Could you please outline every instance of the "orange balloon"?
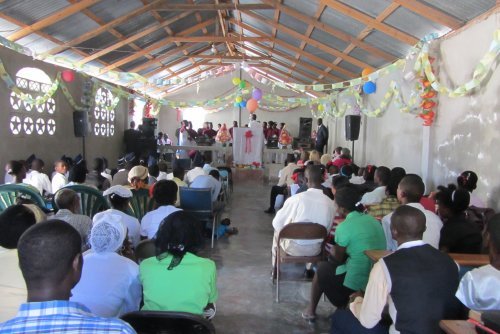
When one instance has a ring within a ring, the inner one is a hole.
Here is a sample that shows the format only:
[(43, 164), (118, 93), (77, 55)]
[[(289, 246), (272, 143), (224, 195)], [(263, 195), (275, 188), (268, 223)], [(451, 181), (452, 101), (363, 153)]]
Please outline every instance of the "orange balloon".
[(248, 99), (247, 102), (246, 107), (249, 112), (252, 113), (256, 111), (258, 107), (258, 101), (252, 98), (250, 99)]
[(373, 69), (369, 68), (364, 68), (362, 71), (362, 76), (365, 77), (372, 73), (373, 73)]

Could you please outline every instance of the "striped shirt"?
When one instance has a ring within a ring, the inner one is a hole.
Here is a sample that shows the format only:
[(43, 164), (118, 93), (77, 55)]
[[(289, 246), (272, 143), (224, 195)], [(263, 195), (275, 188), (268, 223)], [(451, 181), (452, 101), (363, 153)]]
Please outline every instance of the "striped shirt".
[(16, 317), (6, 322), (0, 324), (0, 333), (64, 333), (81, 334), (104, 333), (112, 333), (133, 334), (137, 332), (124, 321), (113, 318), (102, 318), (94, 315), (83, 305), (75, 302), (56, 300), (57, 301), (36, 302), (32, 302), (21, 304), (19, 311)]

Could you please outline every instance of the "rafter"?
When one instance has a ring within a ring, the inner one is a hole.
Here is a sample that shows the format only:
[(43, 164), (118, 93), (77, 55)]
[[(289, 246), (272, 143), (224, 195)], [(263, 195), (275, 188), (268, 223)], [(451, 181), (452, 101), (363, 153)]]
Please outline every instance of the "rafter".
[(430, 20), (438, 23), (448, 27), (452, 29), (458, 29), (463, 25), (462, 22), (440, 10), (436, 9), (421, 2), (414, 0), (393, 0), (393, 2), (414, 12)]
[(191, 14), (193, 12), (183, 12), (170, 19), (165, 21), (162, 23), (155, 24), (131, 36), (130, 36), (123, 40), (96, 52), (89, 56), (79, 62), (80, 64), (84, 64), (101, 57), (125, 45), (129, 44), (162, 28), (174, 22)]
[(130, 72), (138, 72), (143, 70), (157, 63), (161, 63), (161, 61), (178, 53), (180, 53), (192, 46), (189, 44), (185, 44), (180, 47), (169, 51), (165, 53), (160, 55), (153, 59), (137, 66), (131, 69)]
[(167, 4), (160, 6), (155, 10), (160, 11), (179, 11), (190, 10), (207, 11), (230, 10), (238, 10), (242, 11), (251, 10), (258, 10), (273, 9), (271, 6), (260, 3), (250, 4), (228, 3), (211, 4), (205, 3), (199, 3), (195, 4), (191, 2), (192, 3), (186, 4)]
[(82, 0), (75, 4), (70, 5), (59, 11), (20, 30), (15, 32), (7, 37), (11, 41), (16, 41), (30, 34), (54, 24), (62, 20), (67, 17), (79, 12), (80, 11), (99, 2), (100, 0)]
[[(187, 80), (190, 78), (196, 77), (204, 72), (206, 72), (214, 69), (216, 70), (221, 66), (210, 66), (203, 68), (203, 69), (196, 72), (185, 78), (183, 79)], [(172, 93), (177, 91), (191, 86), (203, 80), (204, 80), (204, 78), (200, 78), (197, 80), (195, 80), (188, 84), (182, 85), (181, 85), (177, 88), (170, 91), (168, 94)], [(171, 89), (171, 87), (163, 90), (165, 92), (170, 89)]]
[[(279, 23), (279, 20), (281, 13), (280, 9), (275, 7), (276, 8), (275, 11), (274, 16), (273, 18), (276, 23)], [(278, 29), (274, 27), (272, 29), (272, 34), (273, 38), (276, 38), (277, 36)], [(271, 46), (274, 50), (274, 42), (273, 43), (272, 41)], [(279, 0), (279, 3), (283, 2), (281, 1), (283, 0)]]
[[(338, 66), (334, 65), (327, 61), (319, 57), (304, 51), (299, 48), (285, 42), (279, 39), (275, 39), (275, 43), (284, 47), (288, 49), (293, 52), (297, 52), (302, 54), (305, 57), (312, 60), (317, 63), (322, 65), (328, 68), (331, 68), (336, 71), (343, 74), (349, 78), (353, 78), (358, 75)], [(247, 24), (238, 22), (232, 18), (229, 22), (239, 25), (245, 29), (254, 33), (262, 37), (272, 37), (268, 35), (256, 28)], [(342, 82), (342, 79), (338, 80)]]
[(226, 60), (239, 60), (260, 61), (264, 61), (272, 59), (269, 56), (251, 57), (234, 53), (234, 55), (233, 56), (221, 55), (189, 55), (190, 57), (200, 59), (207, 59)]
[(208, 25), (212, 24), (216, 21), (213, 18), (193, 26), (179, 33), (178, 36), (173, 37), (169, 37), (161, 41), (157, 42), (146, 48), (129, 56), (123, 58), (109, 65), (100, 71), (103, 73), (123, 65), (132, 61), (140, 57), (157, 49), (165, 46), (171, 43), (176, 40), (178, 41), (183, 38), (182, 36), (188, 35), (197, 31)]
[[(225, 17), (225, 11), (219, 10), (218, 9), (218, 14), (219, 22), (222, 32), (223, 36), (226, 37), (228, 36), (228, 30), (226, 26)], [(227, 42), (226, 41), (226, 45), (229, 51), (231, 56), (235, 55), (233, 50), (234, 46), (231, 43)], [(218, 3), (219, 5), (219, 0), (215, 0), (217, 5)]]
[(85, 33), (78, 37), (68, 42), (64, 43), (60, 46), (54, 48), (44, 53), (52, 56), (53, 55), (59, 53), (71, 47), (82, 43), (124, 22), (130, 19), (141, 15), (160, 3), (164, 0), (155, 0), (149, 4), (132, 11), (124, 15), (105, 24), (100, 27)]
[(390, 36), (400, 41), (412, 46), (418, 42), (418, 39), (401, 31), (386, 24), (373, 18), (372, 17), (357, 10), (336, 0), (320, 0), (328, 6), (339, 12), (365, 24)]
[(245, 14), (262, 22), (275, 27), (279, 30), (297, 39), (302, 40), (315, 47), (319, 49), (337, 57), (343, 58), (343, 60), (361, 68), (370, 67), (371, 66), (351, 56), (344, 54), (340, 51), (327, 45), (320, 42), (307, 37), (307, 38), (303, 35), (290, 28), (278, 23), (278, 24), (273, 21), (253, 12), (248, 12)]

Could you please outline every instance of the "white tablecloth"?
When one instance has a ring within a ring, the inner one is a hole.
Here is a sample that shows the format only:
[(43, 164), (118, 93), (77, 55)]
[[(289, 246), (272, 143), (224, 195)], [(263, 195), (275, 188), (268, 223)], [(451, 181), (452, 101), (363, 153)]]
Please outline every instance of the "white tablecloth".
[[(255, 162), (262, 164), (262, 155), (264, 139), (263, 134), (262, 128), (257, 127), (253, 128), (233, 128), (233, 153), (234, 163), (239, 164), (251, 164)], [(247, 139), (245, 135), (247, 131), (252, 131), (252, 136), (250, 139), (248, 147), (247, 145)]]

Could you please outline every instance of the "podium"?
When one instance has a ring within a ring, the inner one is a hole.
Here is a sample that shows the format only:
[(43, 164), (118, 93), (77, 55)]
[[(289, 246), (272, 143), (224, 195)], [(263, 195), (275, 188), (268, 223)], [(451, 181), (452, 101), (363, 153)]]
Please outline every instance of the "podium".
[[(247, 128), (233, 128), (233, 160), (235, 164), (242, 164), (249, 165), (256, 162), (262, 165), (262, 156), (264, 140), (262, 127), (258, 126), (254, 126)], [(248, 135), (250, 130), (251, 136)]]

